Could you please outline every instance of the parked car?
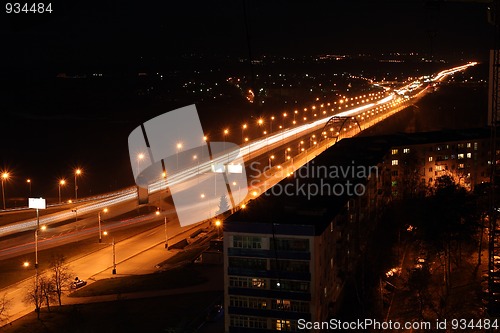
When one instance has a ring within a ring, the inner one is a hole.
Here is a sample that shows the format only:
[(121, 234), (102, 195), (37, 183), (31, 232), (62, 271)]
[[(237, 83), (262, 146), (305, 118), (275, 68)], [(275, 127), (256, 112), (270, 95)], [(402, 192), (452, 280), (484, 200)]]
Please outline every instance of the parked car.
[(71, 287), (73, 289), (77, 289), (82, 287), (86, 285), (87, 283), (86, 281), (82, 280), (77, 277), (76, 277), (74, 281), (72, 282)]

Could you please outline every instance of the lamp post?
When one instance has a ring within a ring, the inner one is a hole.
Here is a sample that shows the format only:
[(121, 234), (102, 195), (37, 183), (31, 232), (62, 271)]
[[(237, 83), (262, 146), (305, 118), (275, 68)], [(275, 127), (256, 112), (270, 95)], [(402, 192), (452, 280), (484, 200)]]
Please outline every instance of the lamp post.
[[(165, 183), (165, 187), (167, 188), (165, 190), (167, 193), (168, 189), (166, 186), (166, 179), (167, 175), (166, 171), (163, 171), (162, 174), (162, 178)], [(162, 195), (161, 188), (160, 186), (159, 199), (159, 207), (161, 210), (162, 200)]]
[(274, 160), (275, 156), (273, 155), (272, 154), (269, 158), (269, 168), (273, 167), (272, 166), (272, 160)]
[(140, 164), (141, 162), (145, 157), (144, 153), (139, 153), (137, 156), (137, 175), (139, 175), (140, 171)]
[(182, 150), (182, 143), (178, 142), (180, 143), (177, 143), (176, 148), (176, 170), (178, 170), (178, 155), (181, 148)]
[(238, 196), (237, 201), (240, 202), (241, 188), (240, 184), (234, 181), (232, 183), (233, 187), (234, 186), (238, 185)]
[(220, 230), (221, 224), (222, 224), (220, 220), (216, 220), (215, 223), (215, 225), (217, 229), (218, 239), (220, 238)]
[(32, 191), (31, 182), (32, 184), (31, 179), (27, 179), (26, 182), (28, 184), (29, 190), (29, 197), (31, 197)]
[[(115, 239), (113, 235), (112, 242), (113, 243), (105, 243), (108, 245), (112, 245), (112, 274), (115, 275), (116, 275), (116, 256)], [(107, 236), (109, 232), (105, 231), (103, 233), (104, 236)]]
[(6, 208), (5, 188), (4, 190), (5, 183), (4, 185), (5, 181), (9, 178), (9, 173), (7, 172), (3, 172), (1, 176), (2, 195), (3, 203), (3, 207), (4, 211)]
[(77, 176), (81, 176), (82, 170), (79, 168), (78, 167), (75, 171), (74, 178), (75, 194), (75, 202), (78, 198), (78, 193)]
[(165, 215), (164, 220), (164, 225), (165, 241), (165, 249), (169, 250), (168, 249), (168, 242), (167, 225), (167, 218)]
[[(38, 271), (38, 234), (40, 230), (46, 230), (46, 225), (40, 227), (39, 214), (39, 209), (46, 209), (46, 204), (45, 199), (41, 198), (37, 199), (38, 198), (28, 198), (28, 207), (36, 209), (36, 227), (34, 232), (35, 244), (35, 269), (36, 273), (35, 278), (35, 288), (38, 288), (38, 280), (39, 276)], [(29, 262), (25, 262), (23, 266), (27, 267), (29, 266)]]
[(113, 236), (112, 243), (112, 253), (113, 265), (112, 274), (115, 275), (116, 275), (116, 256), (115, 243), (115, 239)]
[(244, 130), (247, 129), (247, 124), (243, 124), (242, 127), (242, 143), (243, 145), (245, 141), (244, 140)]
[(64, 186), (66, 183), (67, 182), (63, 179), (61, 179), (58, 184), (59, 201), (59, 203), (60, 205), (62, 201), (61, 200), (61, 186)]
[(225, 147), (226, 137), (229, 133), (229, 130), (228, 129), (224, 129), (223, 134), (223, 146), (224, 144), (223, 148), (225, 152)]
[[(103, 242), (102, 241), (102, 237), (101, 224), (101, 211), (99, 211), (98, 214), (98, 225), (99, 239), (99, 243)], [(103, 209), (103, 213), (107, 213), (109, 209), (105, 208)]]

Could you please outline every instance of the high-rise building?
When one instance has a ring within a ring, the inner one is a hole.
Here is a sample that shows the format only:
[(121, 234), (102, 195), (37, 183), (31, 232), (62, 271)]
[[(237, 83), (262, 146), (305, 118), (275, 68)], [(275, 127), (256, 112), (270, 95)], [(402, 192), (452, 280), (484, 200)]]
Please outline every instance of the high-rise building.
[(363, 149), (358, 149), (348, 154), (346, 150), (351, 150), (351, 145), (340, 142), (334, 149), (330, 149), (296, 171), (295, 175), (285, 179), (224, 222), (224, 260), (226, 332), (247, 332), (300, 331), (301, 323), (325, 320), (335, 314), (341, 299), (344, 285), (354, 270), (365, 247), (368, 236), (375, 227), (376, 213), (384, 198), (383, 193), (378, 191), (383, 181), (378, 175), (377, 162), (381, 160), (385, 150), (372, 155)]

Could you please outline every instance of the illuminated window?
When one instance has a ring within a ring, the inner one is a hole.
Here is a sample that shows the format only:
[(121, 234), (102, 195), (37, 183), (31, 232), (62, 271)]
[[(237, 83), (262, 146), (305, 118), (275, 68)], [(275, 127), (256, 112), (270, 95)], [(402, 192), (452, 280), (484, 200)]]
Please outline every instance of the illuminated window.
[(436, 171), (441, 171), (445, 170), (445, 169), (443, 165), (437, 165), (436, 167)]
[(403, 154), (404, 153), (406, 154), (410, 152), (410, 149), (408, 148), (404, 148), (403, 150)]
[(467, 143), (467, 148), (471, 148), (471, 143)]
[(287, 320), (277, 319), (275, 323), (275, 329), (278, 331), (291, 331), (291, 325), (290, 320)]
[(478, 143), (476, 142), (474, 142), (474, 150), (478, 150)]
[(398, 149), (392, 149), (391, 152), (392, 155), (394, 155), (398, 154)]
[(229, 278), (229, 285), (230, 287), (243, 288), (266, 288), (266, 280), (261, 278), (236, 277), (232, 276), (230, 277)]
[(467, 158), (472, 158), (472, 154), (471, 153), (467, 153)]
[(429, 162), (432, 162), (433, 161), (433, 157), (431, 155), (428, 159)]
[(257, 278), (253, 278), (252, 281), (252, 287), (257, 288), (265, 288), (265, 279)]
[(459, 153), (461, 154), (458, 154), (458, 159), (463, 159), (464, 158), (464, 154), (463, 153)]
[(464, 169), (464, 165), (465, 164), (462, 163), (458, 164), (458, 169)]
[(392, 164), (393, 166), (397, 166), (398, 164), (398, 160), (392, 160)]
[(277, 299), (273, 305), (272, 309), (286, 310), (290, 310), (291, 306), (291, 301), (286, 299)]

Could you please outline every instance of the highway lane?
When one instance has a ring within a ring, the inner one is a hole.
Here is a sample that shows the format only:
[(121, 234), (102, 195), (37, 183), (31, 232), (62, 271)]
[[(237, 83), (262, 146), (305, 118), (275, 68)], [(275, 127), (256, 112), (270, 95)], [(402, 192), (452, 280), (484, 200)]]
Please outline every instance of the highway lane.
[[(176, 251), (159, 250), (158, 246), (162, 245), (165, 240), (164, 226), (160, 226), (116, 243), (115, 248), (117, 275), (111, 275), (113, 266), (112, 231), (104, 242), (100, 244), (102, 248), (70, 262), (70, 269), (75, 276), (90, 282), (100, 278), (125, 275), (150, 273), (156, 270), (154, 266), (174, 255)], [(35, 308), (31, 305), (27, 304), (23, 301), (28, 289), (34, 284), (34, 276), (0, 290), (0, 295), (5, 295), (9, 303), (9, 322), (26, 315)], [(196, 229), (207, 227), (209, 223), (203, 223), (183, 228), (177, 223), (168, 223), (168, 230), (171, 235), (169, 240), (172, 244), (186, 237)], [(165, 216), (172, 221), (176, 217), (172, 213)], [(43, 270), (40, 275), (46, 274)]]

